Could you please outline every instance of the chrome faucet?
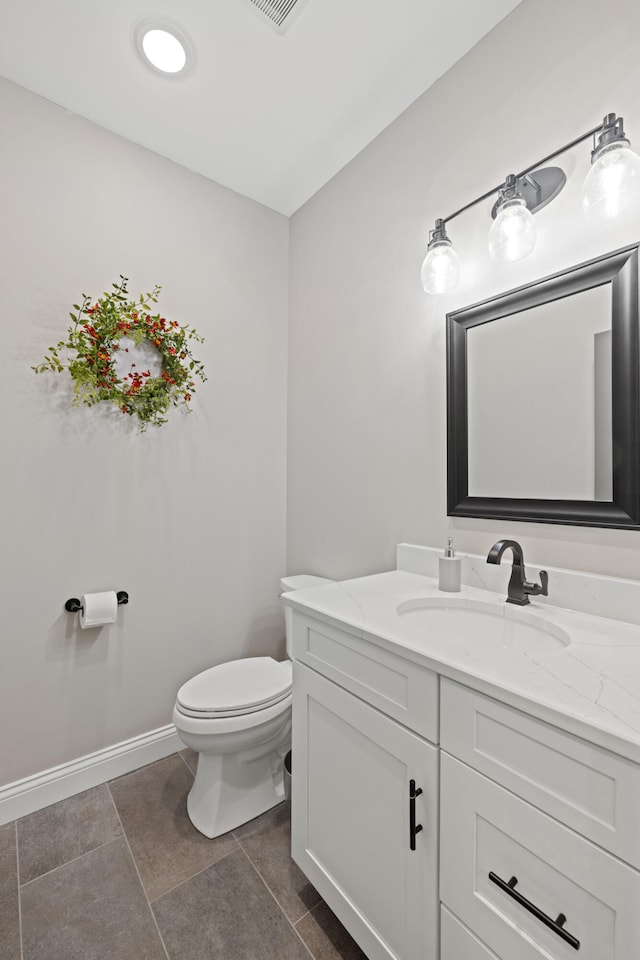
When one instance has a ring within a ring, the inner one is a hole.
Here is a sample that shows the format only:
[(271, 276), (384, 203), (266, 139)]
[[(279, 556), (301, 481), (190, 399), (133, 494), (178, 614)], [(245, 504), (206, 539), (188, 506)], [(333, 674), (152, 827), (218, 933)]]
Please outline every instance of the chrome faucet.
[(521, 545), (513, 540), (500, 540), (493, 545), (487, 557), (487, 563), (500, 564), (504, 551), (510, 547), (513, 555), (512, 570), (508, 586), (508, 594), (506, 602), (521, 605), (529, 604), (529, 595), (548, 595), (548, 572), (540, 570), (540, 584), (528, 582), (526, 578), (523, 553)]

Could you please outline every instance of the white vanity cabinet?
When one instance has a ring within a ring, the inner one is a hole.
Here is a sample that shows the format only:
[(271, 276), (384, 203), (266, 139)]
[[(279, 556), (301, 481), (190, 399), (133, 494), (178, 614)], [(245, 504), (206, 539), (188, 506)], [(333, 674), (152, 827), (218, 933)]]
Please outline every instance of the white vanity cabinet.
[[(381, 711), (379, 704), (386, 702), (388, 712), (406, 711), (410, 716), (414, 700), (420, 723), (437, 732), (437, 678), (427, 670), (393, 656), (346, 633), (294, 613), (294, 652), (292, 854), (301, 868), (371, 960), (438, 960), (437, 852), (438, 848), (438, 749)], [(318, 671), (340, 677), (344, 687)], [(359, 696), (344, 688), (359, 683)], [(431, 698), (429, 707), (417, 696)]]
[(525, 694), (520, 710), (473, 689), (473, 677), (459, 672), (453, 681), (424, 666), (414, 652), (404, 655), (401, 644), (377, 643), (357, 629), (294, 609), (292, 634), (294, 663), (293, 730), (292, 856), (371, 960), (640, 960), (640, 765), (527, 713)]

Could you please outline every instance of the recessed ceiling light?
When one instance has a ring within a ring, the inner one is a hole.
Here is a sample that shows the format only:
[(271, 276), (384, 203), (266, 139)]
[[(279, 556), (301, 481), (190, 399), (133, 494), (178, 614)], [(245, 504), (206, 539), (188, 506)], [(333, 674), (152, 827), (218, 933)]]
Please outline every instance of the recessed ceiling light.
[(178, 76), (184, 74), (191, 64), (193, 57), (189, 43), (181, 32), (173, 26), (157, 22), (145, 21), (136, 27), (135, 36), (136, 46), (145, 63), (153, 69), (166, 75)]

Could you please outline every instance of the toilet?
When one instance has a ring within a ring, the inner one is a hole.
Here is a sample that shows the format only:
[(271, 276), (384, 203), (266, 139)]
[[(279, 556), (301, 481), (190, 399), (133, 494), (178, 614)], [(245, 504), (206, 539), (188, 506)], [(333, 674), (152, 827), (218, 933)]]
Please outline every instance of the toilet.
[[(173, 722), (181, 741), (198, 753), (197, 773), (187, 799), (187, 811), (192, 824), (208, 838), (217, 837), (256, 817), (285, 799), (283, 776), (283, 759), (291, 744), (292, 663), (289, 659), (279, 662), (269, 657), (254, 657), (226, 662), (203, 671), (185, 683), (178, 691), (173, 712)], [(333, 582), (325, 578), (302, 575), (283, 578), (280, 582), (281, 593), (309, 588)], [(289, 608), (285, 612), (287, 656), (291, 655), (290, 612)]]

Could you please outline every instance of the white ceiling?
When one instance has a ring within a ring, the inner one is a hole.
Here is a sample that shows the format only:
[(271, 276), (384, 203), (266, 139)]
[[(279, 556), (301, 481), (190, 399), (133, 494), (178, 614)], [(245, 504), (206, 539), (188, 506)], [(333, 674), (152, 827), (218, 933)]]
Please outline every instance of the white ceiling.
[[(279, 35), (247, 0), (0, 0), (0, 74), (90, 120), (288, 216), (299, 207), (518, 4), (517, 0), (304, 0), (285, 33)], [(132, 40), (136, 25), (148, 17), (175, 24), (187, 35), (195, 51), (194, 68), (182, 79), (157, 75), (140, 60)]]

